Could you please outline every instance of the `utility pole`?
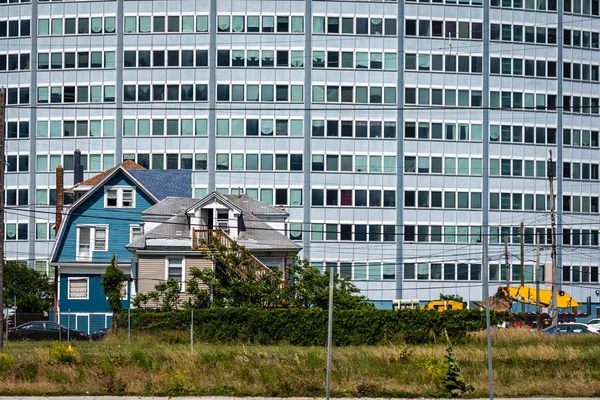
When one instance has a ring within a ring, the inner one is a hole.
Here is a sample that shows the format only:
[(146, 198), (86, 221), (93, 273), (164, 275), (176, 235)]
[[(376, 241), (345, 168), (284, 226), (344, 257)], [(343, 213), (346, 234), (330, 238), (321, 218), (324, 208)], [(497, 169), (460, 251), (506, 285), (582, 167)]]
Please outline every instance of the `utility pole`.
[(332, 338), (333, 310), (334, 288), (334, 280), (335, 268), (330, 267), (329, 270), (330, 275), (329, 276), (330, 279), (329, 284), (329, 294), (328, 317), (328, 326), (327, 349), (327, 356), (326, 379), (326, 400), (330, 400), (331, 378), (331, 368)]
[(540, 238), (539, 233), (536, 236), (537, 251), (536, 252), (536, 266), (535, 270), (536, 278), (536, 322), (537, 330), (541, 332), (541, 325), (540, 302), (540, 245)]
[(551, 228), (552, 242), (551, 240), (552, 248), (551, 252), (552, 264), (552, 275), (551, 292), (552, 322), (553, 326), (558, 326), (557, 293), (556, 294), (557, 257), (556, 228), (554, 209), (553, 177), (552, 166), (552, 152), (550, 149), (548, 152), (549, 155), (547, 164), (549, 184), (550, 194), (550, 206)]
[[(524, 222), (522, 221), (520, 225), (520, 278), (521, 288), (525, 287), (524, 286)], [(521, 303), (522, 313), (526, 312), (525, 311), (525, 303)]]
[(509, 260), (508, 247), (508, 236), (504, 236), (504, 242), (505, 262), (505, 272), (506, 284), (507, 290), (510, 286), (510, 268), (508, 260)]
[[(1, 157), (0, 168), (0, 311), (3, 319), (4, 317), (4, 258), (5, 216), (4, 205), (5, 201), (4, 196), (4, 182), (5, 162), (4, 158), (5, 150), (5, 128), (6, 124), (5, 105), (6, 100), (5, 98), (6, 92), (5, 88), (0, 88), (0, 153)], [(4, 325), (0, 319), (0, 352), (4, 352), (4, 344), (3, 333)]]

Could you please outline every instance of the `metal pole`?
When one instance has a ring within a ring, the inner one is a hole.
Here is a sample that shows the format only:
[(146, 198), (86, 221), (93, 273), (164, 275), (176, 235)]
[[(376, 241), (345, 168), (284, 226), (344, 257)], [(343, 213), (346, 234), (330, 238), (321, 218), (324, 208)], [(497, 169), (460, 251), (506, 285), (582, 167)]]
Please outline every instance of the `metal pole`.
[[(520, 280), (521, 288), (525, 287), (524, 286), (524, 252), (524, 222), (522, 221), (520, 225)], [(525, 303), (521, 303), (521, 310), (523, 314), (525, 311)]]
[(130, 307), (132, 306), (129, 306), (128, 311), (128, 344), (132, 343), (131, 342), (131, 315), (130, 313), (131, 309)]
[(537, 330), (541, 332), (541, 325), (540, 302), (540, 298), (539, 300), (540, 292), (540, 238), (539, 233), (536, 236), (537, 247), (536, 254), (536, 272), (535, 270), (536, 278), (536, 320)]
[[(7, 310), (6, 321), (6, 334), (5, 336), (6, 344), (8, 344), (9, 325), (8, 311)], [(1, 322), (0, 325), (2, 325)], [(16, 328), (16, 325), (15, 326)]]
[[(5, 107), (5, 96), (6, 92), (5, 88), (0, 88), (0, 156), (2, 157), (0, 160), (0, 310), (3, 319), (4, 317), (4, 295), (3, 291), (4, 285), (4, 257), (5, 222), (4, 202), (5, 204), (4, 194), (5, 184), (4, 180), (5, 165), (4, 161), (5, 147), (5, 128), (6, 124)], [(4, 351), (4, 333), (3, 335), (4, 324), (0, 323), (0, 352)], [(6, 317), (8, 320), (8, 312)]]
[(494, 400), (493, 379), (492, 349), (491, 343), (490, 314), (489, 282), (489, 270), (487, 249), (486, 242), (488, 239), (488, 235), (482, 235), (483, 273), (483, 295), (485, 299), (486, 319), (487, 348), (489, 387), (489, 396), (490, 400)]
[(328, 328), (327, 351), (327, 365), (326, 388), (326, 400), (330, 400), (331, 376), (331, 364), (332, 342), (332, 334), (333, 304), (334, 282), (334, 276), (335, 270), (330, 267), (329, 272), (330, 274), (329, 291), (328, 322)]
[(505, 236), (504, 239), (505, 262), (505, 269), (506, 287), (509, 288), (510, 286), (510, 268), (509, 264), (508, 243), (508, 236)]
[(548, 170), (548, 174), (550, 194), (550, 209), (551, 223), (552, 245), (552, 249), (551, 253), (552, 257), (552, 279), (551, 290), (552, 298), (551, 296), (552, 318), (552, 323), (555, 328), (558, 324), (558, 317), (556, 285), (557, 263), (557, 254), (556, 231), (556, 224), (554, 210), (553, 176), (552, 167), (552, 151), (548, 150), (549, 155), (547, 168)]
[(70, 319), (71, 315), (70, 313), (70, 309), (68, 309), (68, 313), (67, 336), (67, 342), (71, 341), (70, 340)]
[(191, 351), (193, 354), (194, 350), (194, 337), (193, 333), (194, 325), (194, 311), (192, 308), (191, 313), (190, 335)]

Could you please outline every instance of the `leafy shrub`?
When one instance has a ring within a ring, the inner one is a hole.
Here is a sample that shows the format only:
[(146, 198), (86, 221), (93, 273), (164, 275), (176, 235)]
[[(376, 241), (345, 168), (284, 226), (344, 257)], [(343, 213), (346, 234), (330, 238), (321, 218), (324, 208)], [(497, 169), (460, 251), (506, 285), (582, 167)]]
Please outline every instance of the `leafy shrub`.
[[(464, 341), (468, 333), (485, 329), (485, 311), (464, 309), (444, 312), (417, 310), (347, 310), (334, 312), (333, 328), (334, 332), (333, 339), (336, 346), (400, 343), (416, 344), (431, 343), (443, 337), (444, 329), (448, 332), (449, 337), (455, 341)], [(256, 309), (231, 307), (194, 310), (194, 334), (196, 342), (229, 343), (285, 344), (308, 346), (325, 344), (327, 336), (327, 311), (318, 309)], [(169, 343), (189, 343), (190, 311), (161, 312), (139, 309), (131, 312), (131, 329), (158, 334), (158, 338)], [(508, 313), (492, 313), (492, 324), (500, 323), (510, 318)], [(127, 314), (123, 312), (117, 315), (118, 325), (127, 327)]]
[(136, 349), (131, 352), (131, 359), (132, 363), (137, 365), (143, 368), (144, 369), (148, 370), (152, 368), (152, 361), (148, 355), (142, 351)]
[(67, 345), (62, 343), (56, 343), (52, 345), (49, 351), (50, 355), (50, 359), (52, 363), (65, 364), (72, 364), (76, 362), (79, 356), (77, 352), (73, 349), (71, 345)]
[(10, 355), (5, 353), (0, 353), (0, 373), (8, 372), (12, 369), (14, 361)]

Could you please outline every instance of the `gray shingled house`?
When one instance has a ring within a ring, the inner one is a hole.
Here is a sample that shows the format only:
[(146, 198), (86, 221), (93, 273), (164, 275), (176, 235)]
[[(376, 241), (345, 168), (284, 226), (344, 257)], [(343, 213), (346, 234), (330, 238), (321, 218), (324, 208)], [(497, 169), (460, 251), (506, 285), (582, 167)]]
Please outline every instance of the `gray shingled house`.
[(185, 293), (189, 272), (192, 267), (205, 268), (213, 268), (212, 261), (202, 254), (203, 245), (210, 237), (218, 237), (221, 243), (226, 245), (236, 242), (251, 251), (257, 267), (263, 269), (283, 268), (288, 261), (289, 255), (298, 253), (302, 248), (286, 236), (288, 213), (283, 209), (270, 206), (243, 194), (237, 195), (224, 195), (214, 192), (201, 199), (179, 198), (167, 198), (142, 213), (144, 224), (144, 235), (125, 246), (132, 254), (133, 269), (137, 284), (137, 293), (148, 293), (158, 282), (173, 278), (181, 282), (182, 294)]

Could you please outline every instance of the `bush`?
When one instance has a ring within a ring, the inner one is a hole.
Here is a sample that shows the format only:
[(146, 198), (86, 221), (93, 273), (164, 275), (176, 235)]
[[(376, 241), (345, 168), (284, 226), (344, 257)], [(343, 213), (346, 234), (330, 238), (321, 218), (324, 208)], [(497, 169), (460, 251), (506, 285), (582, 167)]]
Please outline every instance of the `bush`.
[[(333, 329), (333, 338), (335, 346), (354, 345), (374, 345), (382, 343), (401, 342), (412, 344), (431, 343), (443, 337), (443, 330), (447, 331), (450, 338), (455, 341), (464, 340), (468, 333), (485, 329), (485, 311), (465, 309), (445, 312), (418, 310), (351, 310), (334, 312)], [(270, 344), (286, 343), (305, 346), (325, 345), (327, 336), (327, 311), (318, 309), (270, 309), (230, 308), (212, 308), (194, 311), (194, 339), (199, 342), (224, 343), (240, 342), (245, 343)], [(133, 330), (150, 332), (170, 342), (177, 338), (189, 343), (190, 311), (161, 312), (138, 309), (131, 312), (131, 325)], [(492, 325), (510, 319), (509, 313), (492, 313)], [(127, 314), (123, 312), (117, 315), (117, 323), (123, 327), (127, 327)]]
[(0, 373), (8, 372), (12, 369), (14, 361), (10, 355), (5, 353), (0, 353)]
[(67, 345), (62, 343), (56, 343), (52, 345), (49, 351), (50, 355), (50, 359), (52, 363), (65, 364), (72, 364), (76, 362), (78, 358), (77, 352), (73, 349), (71, 345)]

